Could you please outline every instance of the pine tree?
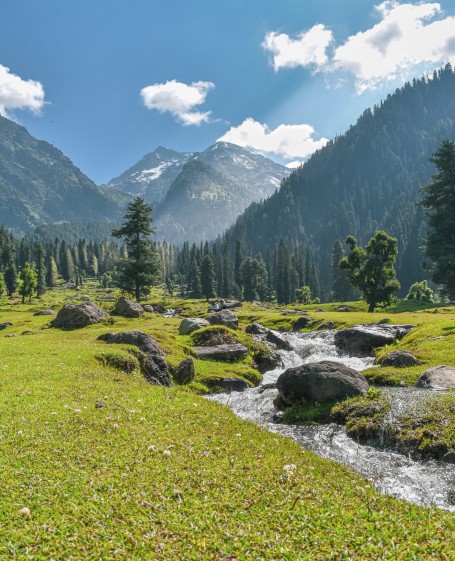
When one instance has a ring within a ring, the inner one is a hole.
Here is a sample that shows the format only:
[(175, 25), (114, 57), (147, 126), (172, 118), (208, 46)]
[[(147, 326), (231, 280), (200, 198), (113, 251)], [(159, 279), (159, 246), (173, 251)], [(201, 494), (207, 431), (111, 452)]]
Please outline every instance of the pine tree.
[(211, 258), (209, 254), (210, 253), (206, 253), (203, 259), (201, 267), (201, 282), (202, 296), (207, 299), (212, 298), (216, 296), (216, 278), (214, 266)]
[(351, 300), (353, 293), (352, 288), (350, 284), (348, 276), (345, 270), (340, 269), (340, 262), (344, 255), (343, 247), (340, 240), (335, 240), (333, 245), (331, 265), (332, 265), (332, 290), (331, 299), (335, 302), (343, 302)]
[(56, 286), (58, 281), (58, 271), (56, 263), (54, 257), (51, 255), (49, 259), (47, 271), (46, 282), (47, 280), (47, 285), (52, 288)]
[(191, 260), (189, 273), (188, 278), (188, 285), (190, 294), (194, 298), (202, 298), (201, 273), (195, 254)]
[(128, 204), (122, 227), (112, 230), (113, 237), (124, 238), (128, 253), (128, 259), (124, 259), (118, 262), (118, 284), (121, 289), (134, 294), (137, 301), (140, 301), (142, 295), (146, 295), (157, 280), (160, 270), (160, 265), (157, 253), (153, 249), (149, 236), (156, 231), (152, 227), (152, 207), (144, 202), (142, 198), (138, 197)]
[(4, 275), (1, 271), (0, 274), (0, 299), (6, 292), (6, 284), (4, 279)]
[(40, 243), (39, 243), (36, 250), (37, 264), (37, 296), (41, 296), (46, 290), (46, 274), (45, 257), (45, 253), (44, 246)]
[(433, 263), (431, 271), (432, 280), (436, 283), (442, 285), (444, 294), (448, 295), (451, 300), (455, 300), (455, 142), (445, 140), (430, 160), (437, 168), (437, 173), (432, 176), (432, 181), (421, 190), (423, 195), (420, 202), (427, 214), (429, 229), (425, 246), (425, 252), (431, 259)]

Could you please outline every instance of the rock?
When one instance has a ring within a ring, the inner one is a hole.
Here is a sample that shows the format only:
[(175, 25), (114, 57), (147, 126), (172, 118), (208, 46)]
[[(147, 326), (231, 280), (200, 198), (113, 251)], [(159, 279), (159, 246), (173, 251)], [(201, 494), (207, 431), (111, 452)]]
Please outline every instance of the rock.
[(344, 312), (348, 312), (352, 311), (352, 308), (350, 306), (344, 305), (343, 306), (339, 306), (335, 308), (335, 311)]
[(201, 359), (226, 360), (233, 360), (246, 357), (248, 353), (248, 348), (240, 344), (233, 344), (231, 345), (221, 345), (210, 347), (201, 346), (193, 347), (192, 349), (195, 354), (196, 358)]
[(230, 328), (237, 329), (238, 325), (238, 318), (234, 313), (229, 310), (224, 309), (216, 313), (208, 316), (207, 315), (207, 319), (211, 325), (223, 325)]
[(279, 335), (271, 330), (267, 330), (266, 337), (267, 341), (268, 341), (274, 345), (278, 349), (291, 351), (293, 348), (291, 344)]
[(225, 307), (226, 309), (230, 309), (240, 307), (242, 306), (242, 303), (239, 301), (226, 301), (225, 303)]
[(203, 327), (206, 327), (210, 325), (209, 321), (199, 318), (186, 318), (181, 321), (179, 328), (179, 334), (186, 335), (191, 333)]
[(47, 310), (41, 310), (32, 314), (35, 316), (45, 316), (47, 315), (56, 316), (57, 314), (58, 313), (53, 310), (49, 310), (45, 309)]
[(16, 334), (9, 334), (5, 335), (5, 338), (9, 338), (16, 337)]
[(101, 402), (96, 402), (95, 404), (95, 408), (103, 408), (107, 406), (105, 402), (103, 401), (99, 401)]
[(89, 302), (78, 304), (68, 304), (59, 310), (54, 320), (50, 323), (54, 327), (65, 329), (75, 329), (84, 327), (88, 325), (99, 323), (104, 318), (109, 317), (109, 314), (93, 303)]
[(78, 297), (79, 301), (85, 302), (90, 301), (90, 296), (88, 295), (83, 295), (83, 296)]
[(263, 335), (265, 336), (268, 330), (263, 326), (256, 322), (252, 323), (246, 327), (245, 332), (249, 334), (259, 335)]
[(258, 370), (263, 374), (268, 371), (273, 370), (279, 367), (283, 367), (283, 362), (280, 356), (275, 351), (270, 351), (269, 354), (258, 353), (255, 357), (255, 363)]
[(163, 352), (155, 340), (149, 335), (140, 331), (129, 331), (131, 332), (105, 333), (97, 338), (110, 344), (128, 344), (138, 347), (143, 354), (138, 353), (137, 357), (139, 361), (142, 372), (147, 380), (154, 384), (166, 386), (171, 386), (171, 382), (167, 363)]
[(222, 345), (230, 345), (239, 343), (238, 339), (225, 327), (219, 326), (221, 327), (215, 327), (192, 334), (192, 343), (197, 346), (201, 346), (212, 347)]
[(5, 323), (0, 323), (0, 330), (2, 330), (8, 327), (11, 327), (12, 325), (12, 323), (10, 322), (3, 322)]
[(152, 313), (156, 313), (154, 307), (152, 305), (144, 304), (146, 305), (142, 305), (142, 307), (145, 312)]
[(327, 311), (323, 308), (320, 308), (315, 311), (319, 313), (325, 312)]
[(447, 365), (439, 365), (434, 367), (430, 368), (423, 372), (417, 381), (416, 386), (429, 389), (455, 389), (455, 368)]
[(377, 322), (377, 325), (383, 325), (392, 323), (390, 318), (383, 318)]
[(122, 295), (116, 303), (115, 308), (115, 312), (119, 315), (125, 317), (132, 318), (136, 318), (141, 316), (144, 312), (143, 307), (139, 304)]
[(381, 366), (391, 366), (400, 368), (413, 366), (422, 364), (411, 352), (403, 350), (405, 351), (395, 351), (388, 354), (381, 362)]
[(293, 331), (299, 331), (300, 329), (309, 327), (312, 322), (311, 318), (303, 316), (294, 321), (294, 322), (292, 327)]
[(407, 387), (407, 385), (405, 381), (403, 380), (401, 380), (399, 384), (399, 387)]
[(448, 452), (441, 457), (441, 461), (448, 463), (455, 464), (455, 450), (449, 450)]
[(321, 402), (329, 400), (339, 400), (367, 392), (369, 386), (367, 381), (359, 372), (340, 363), (329, 361), (323, 361), (316, 363), (310, 363), (297, 367), (288, 369), (277, 379), (277, 388), (283, 401), (290, 406), (303, 400), (315, 402)]
[(183, 385), (188, 384), (193, 381), (195, 377), (194, 364), (192, 358), (185, 358), (179, 365), (174, 375), (174, 379), (178, 384)]
[(218, 379), (211, 379), (205, 380), (205, 384), (209, 387), (226, 392), (230, 392), (235, 391), (240, 392), (245, 390), (249, 387), (246, 381), (242, 379), (234, 378), (222, 378)]
[(323, 323), (317, 327), (318, 331), (323, 330), (329, 330), (334, 329), (335, 325), (333, 321), (328, 321), (324, 323)]
[(352, 353), (356, 353), (364, 355), (371, 355), (374, 349), (387, 345), (392, 344), (398, 339), (401, 339), (415, 326), (411, 325), (360, 325), (340, 331), (335, 334), (335, 345), (341, 349)]

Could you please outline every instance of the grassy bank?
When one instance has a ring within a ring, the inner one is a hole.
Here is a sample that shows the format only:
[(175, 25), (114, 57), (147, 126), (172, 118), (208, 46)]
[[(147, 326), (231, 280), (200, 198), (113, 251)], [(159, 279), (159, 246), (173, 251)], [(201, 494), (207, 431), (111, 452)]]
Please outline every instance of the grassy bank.
[[(6, 301), (0, 309), (0, 322), (9, 321), (14, 324), (0, 333), (0, 559), (41, 560), (218, 560), (374, 560), (453, 559), (455, 516), (445, 512), (421, 508), (380, 495), (370, 484), (346, 468), (305, 451), (296, 444), (236, 418), (229, 409), (198, 396), (189, 387), (166, 389), (148, 385), (136, 369), (128, 374), (102, 363), (98, 357), (117, 350), (96, 339), (107, 331), (140, 329), (152, 334), (166, 352), (169, 362), (174, 365), (187, 355), (190, 338), (177, 335), (179, 320), (150, 314), (138, 319), (116, 318), (111, 322), (68, 332), (46, 327), (50, 317), (33, 317), (33, 311), (62, 303), (62, 294), (46, 295), (44, 301), (25, 306)], [(196, 361), (195, 391), (203, 390), (205, 376), (241, 376), (253, 367), (251, 355), (242, 362), (227, 364)], [(239, 313), (243, 327), (253, 318), (273, 328), (294, 320), (292, 316), (248, 304)], [(357, 323), (362, 310), (351, 314), (313, 313), (346, 325)], [(184, 302), (186, 316), (206, 312), (205, 302)], [(442, 313), (437, 316), (437, 332), (455, 321)], [(418, 313), (422, 328), (429, 329), (430, 324)], [(103, 401), (106, 407), (94, 406)]]

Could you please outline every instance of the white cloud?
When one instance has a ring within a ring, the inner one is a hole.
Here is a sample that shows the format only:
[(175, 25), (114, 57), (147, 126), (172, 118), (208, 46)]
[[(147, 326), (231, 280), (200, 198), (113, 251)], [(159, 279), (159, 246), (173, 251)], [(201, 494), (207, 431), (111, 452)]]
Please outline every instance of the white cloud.
[(319, 67), (327, 63), (328, 59), (326, 51), (333, 39), (332, 32), (326, 28), (321, 23), (313, 27), (308, 31), (300, 33), (297, 39), (292, 39), (286, 34), (278, 34), (274, 32), (270, 32), (266, 35), (262, 45), (264, 49), (272, 53), (272, 62), (273, 66), (276, 71), (282, 68), (289, 68), (313, 66)]
[(10, 69), (0, 64), (0, 115), (7, 116), (10, 110), (23, 109), (29, 109), (38, 115), (44, 104), (44, 99), (45, 95), (43, 86), (40, 82), (32, 80), (25, 80), (10, 72)]
[(379, 87), (385, 83), (400, 77), (407, 80), (414, 70), (420, 72), (450, 62), (455, 65), (455, 16), (445, 16), (439, 2), (400, 3), (396, 0), (386, 0), (375, 7), (380, 22), (367, 29), (349, 37), (341, 45), (335, 45), (331, 31), (321, 24), (316, 25), (308, 31), (301, 33), (297, 39), (291, 39), (288, 35), (271, 32), (266, 35), (262, 46), (273, 54), (272, 62), (275, 70), (286, 67), (308, 67), (314, 66), (317, 70), (332, 73), (336, 71), (351, 74), (355, 80), (358, 93)]
[(303, 165), (304, 161), (296, 160), (294, 161), (292, 161), (286, 164), (285, 167), (289, 169), (295, 169)]
[(315, 141), (313, 137), (315, 131), (313, 127), (307, 124), (287, 125), (282, 124), (271, 131), (267, 125), (258, 122), (251, 118), (248, 118), (237, 127), (233, 127), (217, 140), (233, 143), (246, 148), (250, 148), (266, 154), (274, 154), (282, 157), (285, 159), (306, 158), (319, 148), (323, 147), (328, 141), (325, 137)]
[(401, 76), (406, 78), (414, 67), (433, 66), (455, 61), (455, 17), (444, 17), (439, 3), (401, 4), (396, 1), (387, 1), (375, 7), (382, 20), (371, 28), (348, 38), (344, 44), (336, 48), (332, 61), (333, 69), (346, 71), (354, 76), (358, 93), (377, 87), (386, 82)]
[(194, 108), (204, 103), (208, 92), (216, 86), (211, 82), (194, 82), (189, 85), (173, 80), (161, 84), (156, 84), (145, 87), (141, 90), (141, 95), (145, 106), (149, 109), (155, 109), (163, 113), (168, 112), (177, 120), (181, 122), (185, 125), (199, 125), (209, 120), (211, 112), (206, 112), (194, 111)]

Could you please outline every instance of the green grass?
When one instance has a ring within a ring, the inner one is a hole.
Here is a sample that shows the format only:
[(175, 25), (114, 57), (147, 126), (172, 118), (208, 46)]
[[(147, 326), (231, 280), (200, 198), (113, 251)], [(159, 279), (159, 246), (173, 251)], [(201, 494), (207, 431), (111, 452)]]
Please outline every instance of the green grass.
[[(46, 327), (50, 317), (33, 317), (34, 310), (62, 304), (64, 295), (56, 292), (29, 306), (6, 301), (0, 309), (0, 320), (14, 323), (0, 334), (0, 560), (90, 561), (213, 560), (234, 557), (241, 561), (412, 560), (452, 560), (455, 547), (455, 515), (446, 512), (420, 508), (379, 494), (370, 484), (344, 467), (302, 450), (297, 444), (235, 417), (227, 407), (205, 400), (186, 387), (167, 389), (149, 385), (136, 369), (128, 374), (96, 359), (114, 351), (96, 337), (107, 331), (139, 329), (151, 333), (164, 349), (171, 364), (175, 365), (189, 353), (190, 337), (177, 335), (179, 320), (147, 314), (138, 319), (115, 318), (113, 326), (98, 325), (68, 332)], [(242, 364), (214, 364), (196, 360), (196, 392), (210, 373), (245, 376), (251, 371), (251, 356)], [(258, 320), (271, 326), (290, 319), (278, 311), (258, 312)], [(204, 302), (188, 303), (190, 316), (207, 309)], [(242, 326), (256, 310), (249, 304), (240, 313)], [(99, 400), (107, 403), (105, 408), (94, 407)], [(33, 335), (20, 335), (30, 329)], [(20, 514), (25, 507), (31, 514)]]

